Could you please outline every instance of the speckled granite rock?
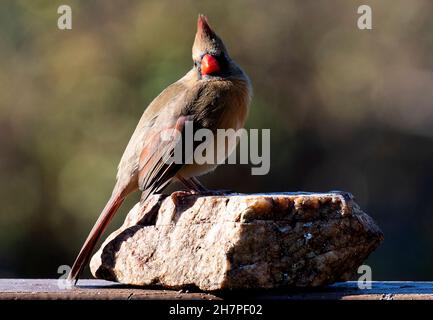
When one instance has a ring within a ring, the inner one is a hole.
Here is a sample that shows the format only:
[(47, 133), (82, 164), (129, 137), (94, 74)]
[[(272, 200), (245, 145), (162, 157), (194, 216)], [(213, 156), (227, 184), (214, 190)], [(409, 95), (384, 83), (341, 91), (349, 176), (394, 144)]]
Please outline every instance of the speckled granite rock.
[(358, 267), (383, 240), (383, 234), (371, 218), (360, 210), (349, 193), (330, 192), (325, 194), (294, 193), (206, 196), (191, 195), (180, 192), (169, 196), (155, 195), (143, 203), (138, 203), (129, 213), (122, 227), (109, 236), (91, 260), (91, 271), (95, 277), (135, 285), (159, 285), (177, 289), (192, 286), (205, 290), (248, 288), (273, 288), (293, 286), (301, 287), (318, 286), (342, 280), (349, 280), (356, 272)]

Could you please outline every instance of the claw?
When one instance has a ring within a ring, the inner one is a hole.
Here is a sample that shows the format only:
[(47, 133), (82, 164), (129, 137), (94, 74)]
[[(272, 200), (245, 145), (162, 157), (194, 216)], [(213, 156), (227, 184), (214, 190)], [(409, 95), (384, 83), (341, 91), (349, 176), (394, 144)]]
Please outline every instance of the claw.
[(232, 190), (207, 190), (198, 194), (206, 196), (223, 196), (232, 194), (237, 193)]

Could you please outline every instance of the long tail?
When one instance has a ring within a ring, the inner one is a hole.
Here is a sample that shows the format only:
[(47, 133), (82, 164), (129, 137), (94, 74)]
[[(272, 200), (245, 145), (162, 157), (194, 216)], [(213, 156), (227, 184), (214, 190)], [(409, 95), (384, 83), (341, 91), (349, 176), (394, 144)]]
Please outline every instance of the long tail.
[(81, 249), (73, 265), (70, 273), (68, 277), (69, 280), (75, 283), (77, 282), (81, 272), (90, 259), (90, 257), (96, 244), (112, 218), (115, 214), (125, 198), (126, 197), (120, 194), (117, 194), (112, 196), (106, 205), (95, 224), (86, 240)]

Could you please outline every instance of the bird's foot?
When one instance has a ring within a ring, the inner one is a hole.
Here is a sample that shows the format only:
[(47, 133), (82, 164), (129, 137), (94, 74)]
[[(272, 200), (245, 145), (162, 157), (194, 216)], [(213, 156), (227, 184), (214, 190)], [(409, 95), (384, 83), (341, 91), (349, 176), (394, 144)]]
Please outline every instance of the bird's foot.
[(196, 191), (192, 190), (181, 190), (179, 191), (174, 191), (170, 196), (173, 202), (173, 203), (177, 204), (182, 203), (189, 200), (187, 200), (187, 199), (192, 196), (198, 195), (198, 193)]
[(199, 191), (191, 189), (192, 190), (184, 190), (176, 191), (171, 194), (172, 200), (177, 203), (178, 198), (181, 198), (193, 196), (224, 196), (235, 193), (237, 193), (231, 190), (210, 190), (208, 189)]
[(223, 196), (236, 193), (232, 190), (221, 189), (219, 190), (213, 190), (205, 189), (207, 190), (200, 191), (198, 194), (202, 196)]

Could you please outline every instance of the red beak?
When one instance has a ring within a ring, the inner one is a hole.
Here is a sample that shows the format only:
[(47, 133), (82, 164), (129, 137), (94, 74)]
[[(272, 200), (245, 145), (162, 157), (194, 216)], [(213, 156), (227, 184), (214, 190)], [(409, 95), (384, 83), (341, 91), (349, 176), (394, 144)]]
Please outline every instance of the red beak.
[(219, 71), (220, 71), (220, 67), (216, 58), (209, 54), (205, 54), (207, 55), (204, 55), (201, 61), (201, 74), (203, 75), (207, 75), (215, 73)]

